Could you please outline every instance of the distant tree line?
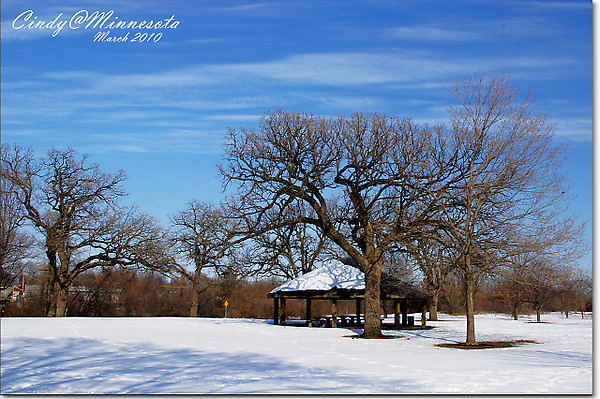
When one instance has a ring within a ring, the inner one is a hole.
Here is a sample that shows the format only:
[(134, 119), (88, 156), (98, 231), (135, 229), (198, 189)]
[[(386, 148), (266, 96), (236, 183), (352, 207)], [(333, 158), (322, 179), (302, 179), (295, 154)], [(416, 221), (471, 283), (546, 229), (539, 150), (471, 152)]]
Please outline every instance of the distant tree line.
[[(109, 175), (72, 149), (51, 149), (44, 158), (35, 157), (31, 149), (2, 144), (0, 284), (7, 288), (42, 261), (44, 315), (53, 316), (114, 312), (124, 315), (214, 315), (227, 294), (268, 290), (262, 279), (291, 279), (311, 270), (324, 260), (348, 257), (366, 275), (364, 338), (381, 336), (380, 316), (386, 308), (380, 298), (381, 275), (385, 270), (422, 285), (433, 294), (429, 316), (435, 320), (438, 308), (451, 312), (464, 311), (467, 317), (466, 343), (475, 344), (474, 316), (478, 294), (490, 291), (491, 304), (504, 303), (514, 315), (528, 307), (538, 312), (562, 298), (565, 310), (580, 309), (592, 286), (574, 265), (588, 250), (582, 238), (583, 227), (568, 211), (568, 185), (560, 171), (565, 148), (553, 142), (555, 125), (533, 109), (533, 96), (513, 88), (507, 76), (475, 75), (446, 82), (451, 98), (449, 124), (419, 125), (409, 118), (359, 112), (349, 117), (328, 118), (278, 110), (265, 113), (257, 130), (229, 130), (223, 164), (218, 166), (225, 185), (235, 193), (218, 204), (190, 201), (185, 209), (171, 216), (167, 227), (134, 206), (124, 204), (124, 171)], [(263, 316), (261, 300), (246, 300)], [(124, 305), (108, 305), (116, 297), (128, 299)], [(238, 307), (241, 316), (253, 313)]]
[[(195, 296), (192, 282), (185, 278), (169, 278), (156, 272), (117, 268), (100, 272), (87, 272), (80, 275), (74, 283), (67, 296), (67, 315), (82, 317), (187, 317), (190, 313), (190, 304)], [(556, 279), (533, 290), (523, 289), (515, 279), (497, 278), (477, 288), (475, 298), (475, 311), (510, 314), (516, 319), (520, 316), (537, 314), (537, 321), (544, 322), (540, 312), (561, 312), (569, 318), (575, 312), (579, 318), (592, 311), (592, 300), (591, 277), (577, 271), (561, 280)], [(232, 274), (219, 277), (203, 276), (200, 283), (202, 288), (197, 296), (197, 317), (211, 317), (220, 318), (225, 316), (225, 300), (228, 304), (227, 317), (235, 317), (266, 319), (272, 317), (273, 305), (267, 294), (284, 280), (276, 278), (247, 279)], [(41, 271), (19, 276), (16, 295), (5, 298), (0, 306), (2, 316), (46, 316), (49, 303), (47, 293), (50, 278)], [(439, 295), (439, 311), (453, 315), (465, 314), (465, 298), (460, 279), (450, 276)], [(301, 318), (305, 316), (304, 301), (289, 301), (286, 310), (290, 318)], [(311, 307), (315, 315), (325, 315), (331, 312), (330, 304), (325, 301), (314, 301)], [(340, 314), (354, 312), (354, 303), (338, 303)], [(393, 303), (382, 303), (383, 313), (393, 313)]]

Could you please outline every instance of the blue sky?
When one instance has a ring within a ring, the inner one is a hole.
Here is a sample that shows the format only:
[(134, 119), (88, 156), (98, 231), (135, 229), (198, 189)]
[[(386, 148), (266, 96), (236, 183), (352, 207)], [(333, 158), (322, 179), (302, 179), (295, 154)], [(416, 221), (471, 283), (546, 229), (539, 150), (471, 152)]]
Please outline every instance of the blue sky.
[[(349, 115), (356, 111), (377, 112), (411, 117), (419, 123), (445, 121), (449, 96), (441, 80), (480, 71), (490, 74), (510, 72), (514, 84), (537, 93), (536, 108), (557, 122), (557, 142), (571, 145), (563, 171), (571, 180), (576, 197), (571, 209), (589, 222), (586, 238), (592, 239), (592, 4), (588, 1), (248, 1), (1, 1), (1, 140), (31, 147), (41, 156), (50, 148), (72, 147), (85, 154), (109, 173), (123, 168), (129, 176), (125, 186), (130, 194), (128, 200), (165, 222), (191, 199), (219, 201), (223, 194), (215, 165), (221, 161), (223, 138), (228, 128), (253, 127), (266, 110), (305, 111), (322, 115)], [(95, 35), (109, 29), (67, 23), (85, 12), (113, 12), (104, 26), (116, 21), (178, 21), (177, 28), (110, 30), (110, 37), (128, 36), (129, 42), (94, 42)], [(54, 37), (55, 28), (27, 28), (29, 22), (49, 21), (67, 22)], [(162, 33), (158, 41), (131, 42), (136, 32)], [(16, 17), (28, 10), (34, 11), (29, 20)], [(590, 255), (583, 266), (592, 266)]]

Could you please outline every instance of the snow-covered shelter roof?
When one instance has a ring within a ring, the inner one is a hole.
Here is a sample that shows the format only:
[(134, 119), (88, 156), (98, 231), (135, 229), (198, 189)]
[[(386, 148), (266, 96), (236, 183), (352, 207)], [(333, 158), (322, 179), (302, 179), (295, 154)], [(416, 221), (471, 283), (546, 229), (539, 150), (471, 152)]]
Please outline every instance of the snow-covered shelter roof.
[[(285, 283), (274, 289), (269, 293), (269, 297), (303, 297), (328, 298), (363, 298), (365, 288), (365, 274), (358, 269), (339, 261), (331, 261), (326, 263), (321, 267)], [(383, 273), (381, 281), (381, 288), (382, 298), (401, 298), (424, 299), (430, 298), (431, 294), (397, 278)]]
[(272, 290), (271, 293), (282, 291), (328, 291), (332, 289), (349, 289), (364, 290), (365, 286), (364, 279), (364, 273), (352, 266), (344, 264), (340, 261), (330, 261), (319, 268), (303, 275), (280, 286)]

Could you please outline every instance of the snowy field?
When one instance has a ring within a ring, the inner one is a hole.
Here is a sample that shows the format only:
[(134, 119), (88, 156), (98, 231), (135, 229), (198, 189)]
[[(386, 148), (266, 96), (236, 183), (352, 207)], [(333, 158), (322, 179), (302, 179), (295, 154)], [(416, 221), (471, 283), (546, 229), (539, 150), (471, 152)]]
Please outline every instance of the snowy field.
[(504, 315), (476, 315), (477, 340), (534, 340), (540, 343), (505, 349), (460, 350), (435, 347), (437, 343), (465, 341), (465, 318), (441, 315), (441, 321), (429, 323), (434, 329), (424, 330), (385, 331), (386, 334), (402, 334), (400, 339), (366, 340), (344, 337), (360, 330), (273, 326), (270, 320), (165, 318), (5, 318), (1, 320), (1, 393), (71, 394), (78, 393), (138, 394), (275, 393), (317, 393), (340, 394), (369, 393), (546, 393), (560, 394), (592, 393), (592, 321), (589, 315), (583, 320), (579, 314), (567, 319), (558, 314), (545, 314), (541, 324), (531, 322), (530, 317), (515, 321)]

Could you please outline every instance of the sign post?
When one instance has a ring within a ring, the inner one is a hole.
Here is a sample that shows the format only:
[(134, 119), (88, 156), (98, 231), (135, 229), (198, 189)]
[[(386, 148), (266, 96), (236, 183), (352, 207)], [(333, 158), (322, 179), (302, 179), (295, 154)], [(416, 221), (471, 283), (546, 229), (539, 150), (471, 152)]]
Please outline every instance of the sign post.
[(225, 301), (224, 303), (225, 309), (225, 316), (223, 317), (227, 318), (227, 308), (229, 303), (227, 302), (229, 301)]

